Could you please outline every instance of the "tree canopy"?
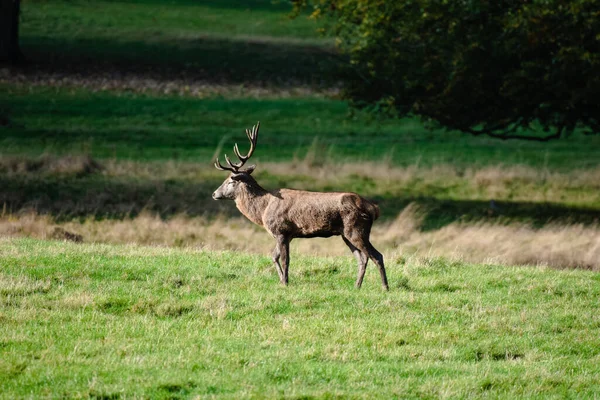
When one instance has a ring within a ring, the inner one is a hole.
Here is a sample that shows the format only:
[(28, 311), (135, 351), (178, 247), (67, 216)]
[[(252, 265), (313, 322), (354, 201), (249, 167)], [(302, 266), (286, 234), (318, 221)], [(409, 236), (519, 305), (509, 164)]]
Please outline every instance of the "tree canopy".
[[(324, 18), (349, 61), (345, 74), (347, 95), (357, 107), (374, 107), (394, 112), (401, 116), (413, 114), (435, 121), (446, 127), (477, 135), (484, 134), (504, 139), (519, 138), (534, 140), (548, 140), (567, 135), (580, 126), (588, 133), (599, 133), (600, 127), (600, 3), (595, 0), (451, 0), (307, 0), (295, 2), (297, 8), (312, 7), (314, 17)], [(523, 133), (531, 124), (542, 124), (545, 136)]]

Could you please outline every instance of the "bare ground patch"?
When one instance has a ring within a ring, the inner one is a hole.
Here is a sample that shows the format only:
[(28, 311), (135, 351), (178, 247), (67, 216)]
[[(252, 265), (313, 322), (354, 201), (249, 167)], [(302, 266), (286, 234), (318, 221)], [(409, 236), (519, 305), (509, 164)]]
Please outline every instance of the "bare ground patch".
[(88, 90), (92, 92), (125, 92), (158, 95), (175, 95), (199, 98), (206, 98), (220, 96), (231, 98), (275, 99), (301, 97), (336, 98), (340, 96), (341, 87), (320, 87), (299, 82), (292, 82), (287, 85), (278, 85), (267, 82), (244, 82), (238, 83), (222, 82), (186, 76), (185, 74), (175, 74), (170, 77), (161, 76), (152, 72), (142, 73), (137, 72), (133, 73), (110, 71), (96, 71), (92, 73), (51, 71), (18, 72), (5, 69), (0, 71), (0, 84), (8, 84), (18, 87), (64, 88), (78, 90)]
[(338, 96), (342, 85), (340, 80), (330, 75), (339, 61), (337, 52), (330, 41), (315, 40), (308, 41), (294, 38), (245, 35), (230, 37), (202, 33), (169, 35), (158, 38), (152, 35), (130, 32), (127, 41), (96, 33), (95, 37), (54, 38), (42, 45), (23, 48), (27, 62), (17, 67), (5, 67), (0, 70), (0, 84), (41, 87), (63, 87), (77, 90), (106, 91), (177, 95), (201, 98), (219, 96), (231, 98), (256, 98), (329, 97)]

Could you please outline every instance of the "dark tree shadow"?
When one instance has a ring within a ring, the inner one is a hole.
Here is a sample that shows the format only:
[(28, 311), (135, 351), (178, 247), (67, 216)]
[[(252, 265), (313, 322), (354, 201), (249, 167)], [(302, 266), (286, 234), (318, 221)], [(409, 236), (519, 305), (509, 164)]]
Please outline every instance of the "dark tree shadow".
[(29, 62), (20, 69), (21, 74), (33, 75), (42, 71), (66, 75), (101, 76), (148, 78), (168, 80), (183, 79), (190, 81), (202, 80), (217, 83), (244, 83), (285, 86), (294, 84), (315, 85), (329, 85), (334, 82), (338, 61), (334, 50), (326, 47), (266, 38), (262, 39), (229, 40), (211, 37), (179, 38), (162, 37), (140, 40), (121, 40), (73, 38), (69, 40), (28, 36), (22, 46)]
[(145, 210), (156, 213), (165, 218), (178, 214), (185, 213), (191, 216), (199, 216), (214, 217), (219, 215), (234, 216), (237, 211), (232, 203), (212, 200), (211, 194), (222, 182), (221, 178), (199, 182), (183, 182), (171, 180), (159, 180), (151, 181), (108, 178), (95, 174), (83, 177), (46, 177), (0, 176), (0, 202), (8, 212), (17, 213), (28, 211), (51, 215), (59, 220), (91, 217), (99, 219), (105, 218), (118, 219), (135, 216)]
[[(286, 12), (291, 12), (291, 2), (286, 0), (277, 1), (269, 0), (229, 0), (225, 1), (221, 0), (170, 0), (168, 3), (173, 6), (202, 6), (203, 8), (208, 7), (220, 9), (255, 10), (260, 10)], [(125, 3), (138, 3), (164, 5), (166, 1), (162, 0), (118, 0), (118, 2)]]
[(528, 223), (537, 228), (550, 224), (573, 224), (580, 223), (586, 225), (600, 223), (600, 210), (589, 207), (568, 206), (552, 203), (540, 203), (516, 201), (446, 200), (433, 197), (393, 197), (376, 199), (382, 211), (382, 219), (394, 219), (408, 204), (415, 203), (426, 214), (420, 229), (426, 231), (438, 229), (455, 222), (477, 222), (481, 221), (501, 223), (521, 222)]

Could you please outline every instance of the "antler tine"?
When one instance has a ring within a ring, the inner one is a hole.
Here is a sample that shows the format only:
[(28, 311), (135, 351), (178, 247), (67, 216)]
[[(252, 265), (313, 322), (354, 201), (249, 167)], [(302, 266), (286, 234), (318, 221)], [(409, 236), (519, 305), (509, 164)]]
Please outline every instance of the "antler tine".
[(237, 172), (232, 168), (230, 168), (222, 166), (217, 158), (215, 162), (214, 163), (215, 168), (219, 169), (218, 170), (226, 171)]
[(251, 133), (252, 133), (253, 140), (254, 144), (256, 144), (258, 133), (258, 132), (260, 125), (260, 121), (258, 121), (256, 125), (254, 125)]
[(234, 146), (234, 152), (239, 159), (240, 159), (241, 163), (239, 167), (243, 166), (246, 161), (251, 157), (256, 147), (258, 131), (260, 124), (258, 121), (257, 125), (253, 126), (252, 130), (248, 129), (245, 130), (249, 140), (250, 140), (250, 148), (247, 155), (243, 156), (240, 154), (237, 142)]
[(238, 146), (237, 143), (234, 146), (234, 152), (237, 157), (241, 160), (245, 159), (244, 158), (239, 152)]
[(235, 169), (235, 172), (237, 172), (237, 170), (243, 166), (243, 163), (233, 163), (225, 153), (225, 159), (227, 163), (228, 163), (231, 168)]
[(256, 147), (259, 126), (261, 125), (259, 121), (255, 126), (253, 126), (252, 130), (246, 129), (246, 134), (250, 141), (250, 148), (247, 155), (243, 156), (240, 154), (237, 142), (234, 146), (234, 151), (235, 155), (239, 158), (240, 162), (238, 163), (233, 163), (225, 153), (225, 160), (230, 167), (225, 167), (221, 165), (217, 157), (214, 165), (217, 169), (222, 170), (230, 171), (235, 173), (239, 172), (239, 169), (243, 167), (246, 162), (252, 155)]

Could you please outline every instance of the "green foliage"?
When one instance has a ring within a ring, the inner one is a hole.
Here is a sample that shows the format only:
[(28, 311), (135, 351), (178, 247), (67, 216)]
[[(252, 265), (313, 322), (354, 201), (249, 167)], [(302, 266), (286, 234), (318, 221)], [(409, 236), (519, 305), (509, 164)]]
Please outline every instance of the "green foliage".
[(593, 397), (600, 389), (600, 317), (596, 309), (600, 288), (598, 272), (472, 265), (440, 259), (388, 259), (391, 292), (381, 292), (376, 271), (369, 267), (362, 291), (352, 288), (355, 270), (354, 258), (294, 257), (291, 272), (294, 281), (288, 289), (279, 286), (269, 258), (236, 253), (130, 246), (86, 245), (30, 240), (0, 240), (0, 393), (7, 398), (255, 398), (504, 398)]
[[(600, 106), (597, 99), (600, 94), (600, 9), (596, 0), (566, 1), (562, 0), (460, 1), (416, 0), (389, 1), (378, 0), (314, 0), (314, 16), (327, 16), (331, 30), (338, 38), (340, 47), (350, 58), (346, 79), (349, 95), (356, 105), (394, 111), (401, 115), (415, 114), (437, 122), (446, 127), (478, 135), (485, 134), (501, 138), (515, 137), (536, 140), (548, 140), (570, 133), (578, 126), (583, 126), (596, 133), (600, 131)], [(529, 135), (523, 132), (534, 123), (540, 123), (547, 133), (543, 135)]]

